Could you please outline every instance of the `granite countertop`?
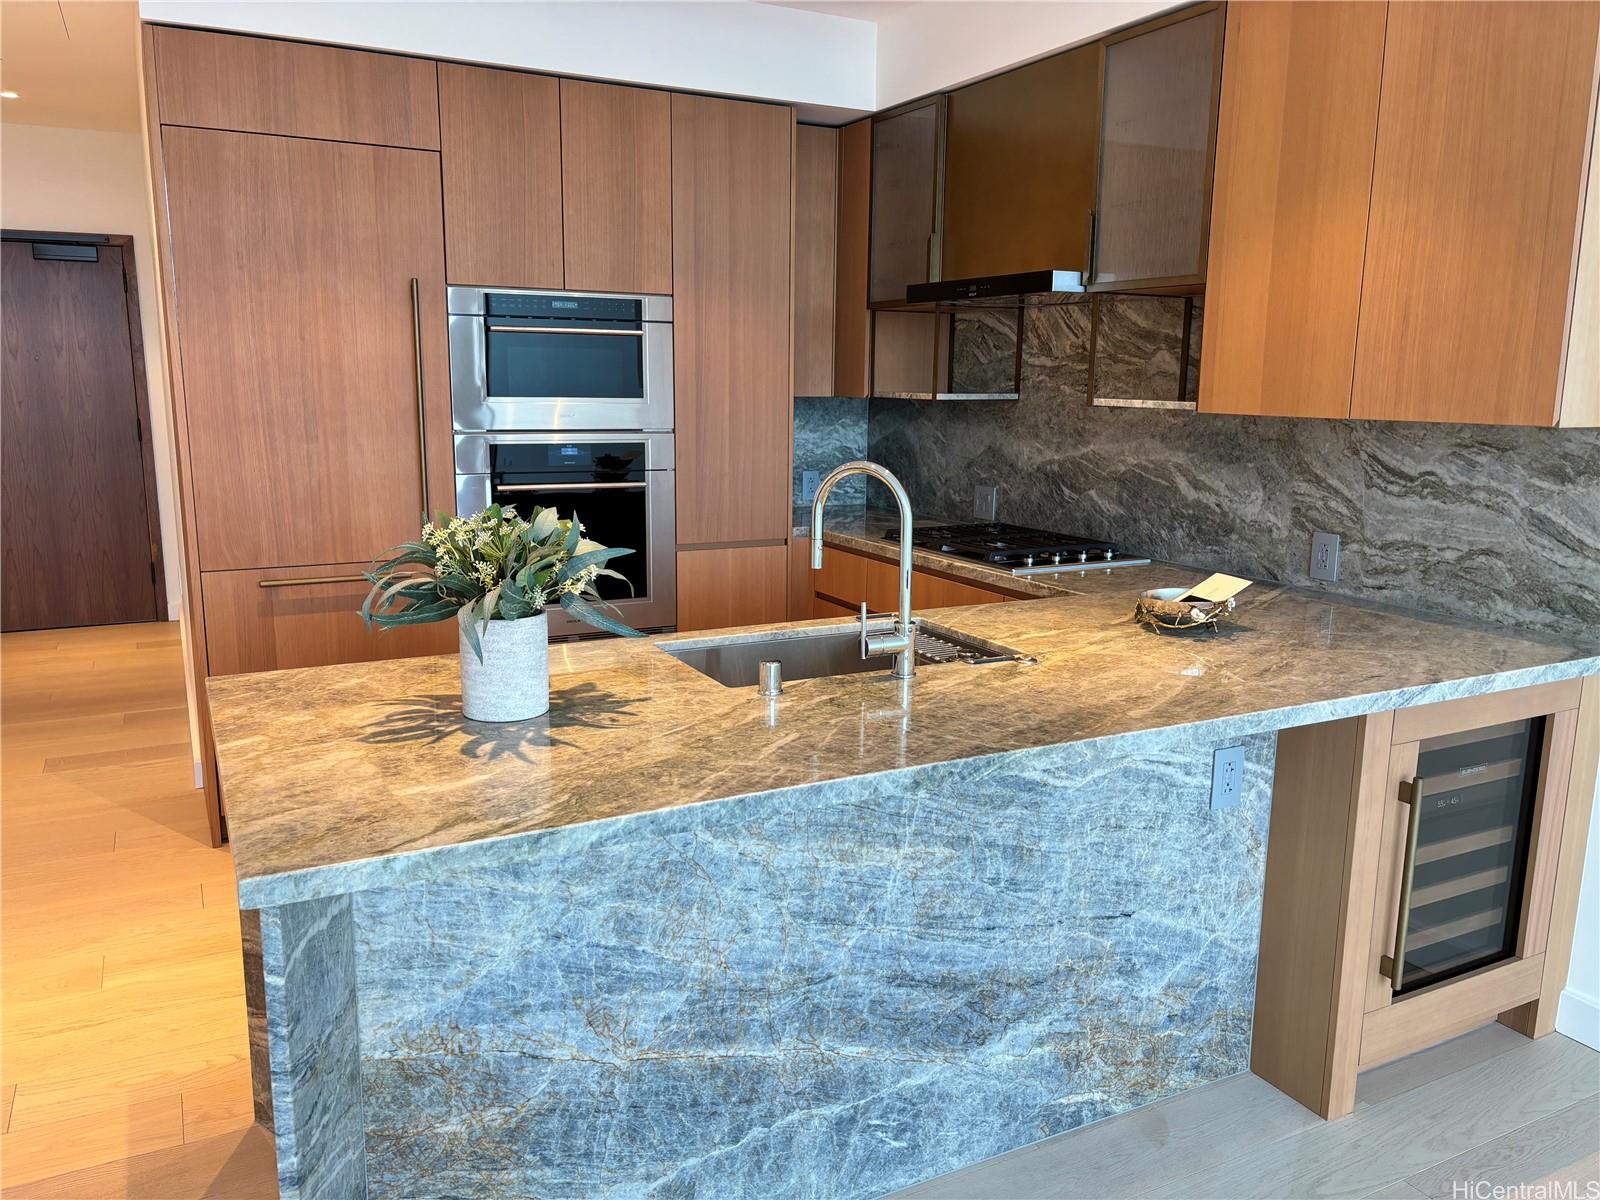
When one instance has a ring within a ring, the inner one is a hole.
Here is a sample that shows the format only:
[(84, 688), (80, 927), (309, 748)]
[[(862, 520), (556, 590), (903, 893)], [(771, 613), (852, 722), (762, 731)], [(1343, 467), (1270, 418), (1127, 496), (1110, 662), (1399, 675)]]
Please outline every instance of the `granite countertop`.
[[(1241, 596), (1235, 624), (1223, 633), (1162, 634), (1132, 621), (1133, 599), (1145, 588), (1196, 582), (1201, 571), (1154, 564), (1068, 576), (1053, 598), (938, 610), (930, 621), (1018, 649), (1038, 663), (926, 667), (906, 686), (877, 673), (789, 682), (776, 702), (722, 686), (662, 651), (661, 642), (705, 642), (707, 633), (559, 644), (551, 649), (552, 710), (545, 718), (504, 726), (469, 723), (460, 714), (458, 664), (452, 655), (225, 677), (208, 682), (241, 905), (257, 907), (381, 885), (528, 850), (530, 841), (549, 831), (784, 788), (1063, 743), (1103, 741), (1105, 753), (1131, 755), (1159, 747), (1175, 726), (1223, 738), (1600, 672), (1600, 639), (1562, 641), (1447, 619), (1331, 600), (1322, 594), (1258, 583)], [(838, 620), (767, 627), (800, 634)]]

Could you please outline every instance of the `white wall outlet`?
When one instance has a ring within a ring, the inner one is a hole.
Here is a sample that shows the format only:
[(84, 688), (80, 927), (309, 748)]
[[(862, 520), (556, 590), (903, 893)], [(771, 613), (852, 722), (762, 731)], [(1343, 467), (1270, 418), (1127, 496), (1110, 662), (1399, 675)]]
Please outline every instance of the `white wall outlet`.
[(997, 506), (997, 494), (998, 490), (996, 486), (980, 485), (975, 488), (973, 516), (976, 520), (987, 521), (995, 521)]
[(1313, 533), (1309, 575), (1311, 579), (1326, 582), (1334, 582), (1338, 580), (1340, 552), (1340, 538), (1338, 534), (1317, 531)]
[(812, 470), (806, 470), (802, 472), (801, 485), (801, 503), (806, 504), (812, 503), (820, 486), (821, 476), (820, 471)]
[(1234, 808), (1239, 804), (1242, 790), (1245, 761), (1245, 748), (1241, 746), (1219, 748), (1214, 751), (1210, 806), (1213, 811)]

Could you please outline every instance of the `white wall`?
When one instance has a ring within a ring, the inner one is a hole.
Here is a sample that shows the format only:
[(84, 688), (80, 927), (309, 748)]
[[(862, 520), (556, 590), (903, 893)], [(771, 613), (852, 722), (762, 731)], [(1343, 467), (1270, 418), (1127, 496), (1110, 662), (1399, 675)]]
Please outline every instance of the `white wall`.
[(0, 223), (8, 229), (132, 235), (141, 320), (169, 616), (177, 620), (184, 585), (171, 464), (170, 413), (164, 374), (154, 239), (148, 195), (148, 168), (141, 134), (7, 123), (0, 127)]
[(1571, 967), (1558, 1012), (1557, 1030), (1600, 1051), (1600, 786), (1597, 786), (1596, 810), (1591, 820)]
[(524, 0), (515, 4), (476, 0), (330, 0), (324, 3), (279, 0), (140, 0), (140, 15), (146, 20), (252, 32), (720, 94), (778, 100), (821, 110), (869, 111), (874, 107), (875, 27), (869, 22), (739, 0), (662, 0), (652, 3), (605, 0)]
[(928, 93), (947, 89), (1022, 62), (1032, 60), (1172, 7), (1172, 3), (1129, 0), (950, 0), (918, 4), (892, 10), (879, 20), (875, 91), (877, 108), (885, 108)]

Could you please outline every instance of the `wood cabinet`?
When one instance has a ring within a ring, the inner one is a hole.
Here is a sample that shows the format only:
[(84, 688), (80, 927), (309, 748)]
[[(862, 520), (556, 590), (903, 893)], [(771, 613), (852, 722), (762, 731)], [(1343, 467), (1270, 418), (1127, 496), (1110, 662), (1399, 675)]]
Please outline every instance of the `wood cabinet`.
[(948, 96), (941, 258), (942, 277), (953, 279), (1051, 269), (1087, 271), (1099, 131), (1097, 120), (1101, 49), (1089, 44), (955, 90)]
[(787, 542), (791, 518), (792, 389), (790, 283), (792, 111), (786, 107), (679, 94), (672, 97), (674, 329), (678, 536), (680, 547), (749, 541)]
[(1283, 731), (1279, 739), (1252, 1049), (1252, 1071), (1321, 1115), (1332, 1118), (1352, 1111), (1358, 1073), (1496, 1019), (1535, 1038), (1551, 1031), (1570, 960), (1578, 894), (1600, 753), (1600, 677), (1590, 677)]
[(834, 364), (834, 395), (864, 397), (869, 394), (871, 377), (871, 314), (868, 308), (868, 265), (870, 226), (872, 120), (867, 118), (843, 127), (839, 130), (838, 201), (836, 236)]
[[(810, 573), (813, 601), (811, 616), (817, 617), (857, 612), (864, 599), (873, 613), (897, 611), (899, 600), (898, 561), (829, 546), (825, 550), (822, 570)], [(918, 568), (913, 571), (913, 607), (918, 610), (1016, 600), (1019, 596)]]
[(1229, 6), (1212, 214), (1199, 409), (1205, 412), (1341, 417), (1349, 414), (1383, 58), (1386, 5), (1361, 2), (1263, 0)]
[(190, 126), (437, 150), (440, 144), (436, 65), (432, 60), (172, 27), (153, 27), (155, 62), (155, 99), (162, 124)]
[(1100, 114), (1099, 168), (1090, 285), (1111, 290), (1162, 288), (1196, 290), (1204, 285), (1223, 25), (1220, 5), (1188, 8), (1105, 39)]
[(667, 92), (563, 78), (560, 83), (562, 212), (565, 229), (565, 285), (567, 289), (668, 294), (673, 292), (671, 102)]
[(207, 630), (208, 675), (223, 675), (452, 652), (457, 646), (457, 625), (451, 621), (379, 631), (368, 630), (358, 611), (368, 588), (360, 573), (370, 565), (365, 562), (260, 570), (205, 572), (202, 576), (202, 607)]
[(831, 396), (836, 394), (834, 353), (837, 252), (839, 133), (834, 129), (803, 125), (796, 127), (795, 166), (794, 305), (794, 393), (798, 396)]
[(1351, 415), (1362, 418), (1554, 425), (1568, 334), (1593, 337), (1594, 330), (1568, 330), (1574, 263), (1593, 113), (1600, 3), (1447, 3), (1389, 5)]
[(753, 624), (779, 623), (788, 619), (787, 572), (789, 550), (784, 544), (680, 550), (677, 557), (678, 630), (720, 629)]
[[(187, 415), (187, 470), (198, 533), (198, 565), (206, 571), (365, 560), (414, 534), (426, 506), (453, 509), (453, 476), (446, 351), (439, 158), (431, 153), (346, 143), (169, 127), (161, 133)], [(426, 400), (428, 496), (419, 481), (425, 451), (418, 391)]]
[(447, 269), (451, 284), (560, 289), (564, 282), (563, 241), (562, 107), (559, 82), (553, 78), (519, 72), (442, 63), (439, 67), (439, 112)]

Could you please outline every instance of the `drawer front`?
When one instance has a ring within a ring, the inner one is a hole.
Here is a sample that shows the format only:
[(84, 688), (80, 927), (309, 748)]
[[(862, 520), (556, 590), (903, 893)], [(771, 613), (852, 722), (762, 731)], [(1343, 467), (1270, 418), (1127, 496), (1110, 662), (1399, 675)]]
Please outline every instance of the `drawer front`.
[(368, 586), (359, 576), (368, 563), (346, 563), (320, 566), (202, 573), (202, 589), (209, 676), (455, 652), (458, 634), (453, 621), (379, 631), (367, 629), (358, 612)]

